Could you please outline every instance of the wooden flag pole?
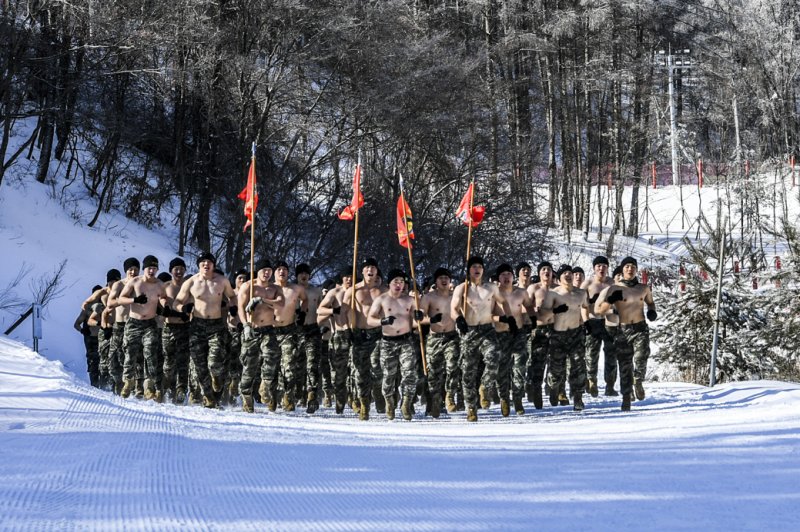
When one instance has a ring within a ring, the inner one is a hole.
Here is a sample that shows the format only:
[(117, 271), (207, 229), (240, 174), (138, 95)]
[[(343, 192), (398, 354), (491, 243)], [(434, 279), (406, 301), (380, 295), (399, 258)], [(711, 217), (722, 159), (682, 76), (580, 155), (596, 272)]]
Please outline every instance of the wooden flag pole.
[[(419, 299), (418, 288), (415, 275), (415, 271), (409, 231), (406, 206), (407, 204), (404, 196), (404, 192), (402, 182), (402, 174), (400, 177), (400, 194), (403, 204), (403, 215), (406, 232), (406, 238), (409, 262), (410, 266), (410, 272), (414, 293), (415, 309), (419, 311)], [(424, 374), (427, 376), (428, 372), (422, 327), (418, 320), (417, 325)]]
[[(255, 236), (255, 230), (256, 212), (254, 199), (255, 195), (255, 180), (254, 178), (250, 184), (249, 196), (253, 205), (251, 212), (252, 222), (251, 220), (250, 249), (250, 273), (249, 296), (249, 300), (252, 300), (254, 296), (254, 258)], [(256, 154), (256, 144), (254, 140), (251, 147), (251, 167), (255, 174)], [(248, 313), (248, 322), (252, 324), (252, 313)], [(248, 181), (250, 181), (248, 175)]]
[[(357, 199), (354, 223), (355, 223), (354, 234), (354, 246), (352, 266), (352, 288), (349, 317), (350, 327), (353, 331), (356, 327), (356, 320), (355, 316), (356, 306), (356, 299), (357, 277), (356, 277), (358, 245), (359, 223), (359, 209), (358, 200), (360, 191), (354, 191), (352, 192)], [(360, 147), (359, 150), (356, 171), (360, 172), (361, 158)], [(358, 186), (360, 190), (361, 181), (359, 173), (359, 179)]]
[[(471, 247), (471, 238), (473, 225), (472, 214), (473, 216), (474, 194), (474, 178), (473, 178), (470, 185), (470, 202), (468, 216), (468, 237), (466, 255), (467, 264), (469, 263)], [(467, 267), (465, 283), (466, 284), (465, 289), (462, 314), (466, 320), (467, 314), (467, 306), (469, 286), (470, 279), (469, 278), (469, 267)]]

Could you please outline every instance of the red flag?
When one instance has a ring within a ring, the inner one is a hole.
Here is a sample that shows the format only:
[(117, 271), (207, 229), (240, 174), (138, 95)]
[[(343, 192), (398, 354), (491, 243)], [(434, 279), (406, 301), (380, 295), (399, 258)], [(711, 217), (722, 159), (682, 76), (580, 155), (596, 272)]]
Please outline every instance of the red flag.
[(338, 218), (342, 220), (353, 220), (358, 209), (364, 205), (364, 199), (360, 189), (360, 179), (361, 167), (359, 163), (356, 168), (353, 180), (353, 196), (350, 204), (344, 207), (338, 214)]
[(256, 191), (256, 182), (255, 159), (253, 157), (250, 167), (246, 186), (237, 197), (244, 201), (244, 214), (246, 218), (244, 229), (245, 231), (253, 222), (254, 216), (258, 202), (258, 195)]
[(474, 186), (472, 182), (467, 191), (462, 199), (455, 216), (466, 225), (472, 225), (473, 228), (478, 226), (483, 219), (485, 212), (485, 207), (481, 206), (473, 206), (470, 213), (470, 205), (473, 204)]
[(413, 228), (412, 213), (410, 207), (401, 193), (397, 203), (397, 231), (399, 242), (402, 247), (408, 248), (412, 247), (410, 240), (415, 238)]

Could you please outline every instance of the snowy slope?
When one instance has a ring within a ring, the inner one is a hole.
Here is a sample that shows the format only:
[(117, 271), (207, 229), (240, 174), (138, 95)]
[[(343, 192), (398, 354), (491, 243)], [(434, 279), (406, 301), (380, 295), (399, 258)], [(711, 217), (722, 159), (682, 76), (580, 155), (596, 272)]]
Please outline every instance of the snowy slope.
[(796, 529), (800, 488), (796, 477), (800, 466), (800, 385), (766, 381), (728, 384), (711, 389), (687, 384), (663, 383), (648, 386), (649, 398), (635, 404), (633, 413), (622, 414), (618, 401), (589, 398), (583, 414), (561, 407), (504, 419), (495, 407), (476, 424), (467, 424), (462, 412), (439, 420), (387, 421), (381, 415), (364, 424), (349, 412), (343, 420), (324, 407), (316, 415), (268, 413), (259, 407), (255, 415), (125, 400), (91, 388), (67, 373), (59, 362), (48, 361), (18, 343), (0, 338), (0, 528), (7, 530), (140, 530), (305, 530), (322, 529), (347, 530), (576, 530), (735, 530)]

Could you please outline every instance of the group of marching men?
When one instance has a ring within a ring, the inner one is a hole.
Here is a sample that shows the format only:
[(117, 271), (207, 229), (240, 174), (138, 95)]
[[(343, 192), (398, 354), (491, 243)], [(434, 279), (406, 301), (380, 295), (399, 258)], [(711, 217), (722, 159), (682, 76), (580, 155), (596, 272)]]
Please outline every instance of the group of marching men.
[[(135, 396), (163, 403), (167, 395), (175, 404), (200, 403), (209, 408), (241, 402), (244, 412), (254, 412), (257, 401), (271, 411), (304, 408), (311, 415), (322, 405), (342, 414), (348, 405), (367, 421), (374, 402), (375, 411), (393, 420), (398, 406), (407, 421), (415, 415), (414, 404), (422, 398), (429, 416), (466, 409), (468, 421), (478, 421), (477, 411), (499, 401), (502, 416), (525, 414), (523, 397), (537, 409), (543, 408), (543, 388), (551, 406), (572, 404), (575, 411), (584, 410), (583, 393), (598, 397), (598, 354), (603, 345), (605, 396), (622, 396), (622, 411), (630, 410), (633, 399), (645, 399), (644, 382), (649, 351), (648, 321), (658, 318), (650, 287), (637, 281), (637, 259), (625, 257), (610, 277), (608, 260), (602, 256), (594, 258), (592, 275), (586, 280), (583, 268), (541, 262), (534, 273), (527, 263), (499, 265), (489, 280), (481, 257), (468, 259), (466, 280), (456, 285), (448, 269), (440, 268), (417, 293), (402, 270), (392, 269), (384, 276), (373, 258), (363, 261), (357, 283), (348, 272), (317, 287), (310, 284), (311, 267), (299, 264), (292, 283), (287, 262), (256, 261), (253, 272), (236, 271), (233, 285), (218, 267), (213, 253), (203, 253), (197, 257), (197, 273), (187, 277), (185, 261), (175, 257), (161, 274), (156, 256), (124, 261), (125, 278), (115, 269), (108, 271), (106, 287), (95, 287), (74, 324), (86, 339), (90, 382), (125, 397)], [(614, 390), (619, 373), (620, 391)]]

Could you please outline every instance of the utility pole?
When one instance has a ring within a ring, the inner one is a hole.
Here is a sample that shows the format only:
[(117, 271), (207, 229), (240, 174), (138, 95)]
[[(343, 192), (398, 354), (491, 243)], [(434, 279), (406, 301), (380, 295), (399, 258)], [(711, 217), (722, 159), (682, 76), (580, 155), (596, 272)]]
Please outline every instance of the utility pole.
[(675, 69), (680, 69), (689, 68), (691, 64), (689, 57), (691, 49), (681, 49), (673, 52), (670, 45), (667, 51), (659, 50), (658, 54), (665, 57), (661, 65), (666, 67), (668, 72), (668, 87), (670, 118), (670, 136), (671, 152), (672, 174), (673, 185), (680, 185), (680, 175), (677, 142), (677, 111), (675, 101), (675, 81), (674, 73)]

